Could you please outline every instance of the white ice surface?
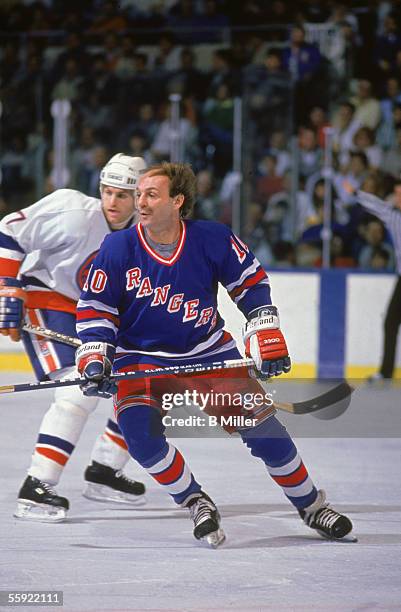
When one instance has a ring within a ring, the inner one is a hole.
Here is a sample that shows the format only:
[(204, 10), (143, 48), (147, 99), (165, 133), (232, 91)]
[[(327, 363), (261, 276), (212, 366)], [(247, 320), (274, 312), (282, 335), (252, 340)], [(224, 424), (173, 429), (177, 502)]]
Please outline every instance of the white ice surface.
[[(351, 516), (359, 542), (352, 544), (324, 541), (304, 526), (277, 486), (269, 478), (261, 462), (252, 457), (238, 439), (180, 439), (175, 442), (184, 453), (198, 479), (219, 506), (227, 536), (227, 543), (218, 550), (207, 549), (193, 539), (191, 524), (185, 510), (177, 509), (169, 499), (138, 466), (131, 465), (128, 473), (148, 484), (148, 505), (136, 510), (93, 502), (82, 497), (83, 475), (93, 441), (107, 419), (109, 404), (105, 401), (90, 419), (57, 490), (71, 500), (68, 522), (52, 525), (19, 521), (12, 516), (17, 493), (25, 474), (43, 413), (47, 408), (51, 393), (41, 391), (0, 396), (2, 423), (0, 438), (0, 590), (63, 590), (65, 607), (17, 607), (22, 610), (126, 611), (130, 610), (220, 612), (231, 610), (244, 612), (285, 611), (401, 610), (401, 481), (400, 472), (401, 438), (345, 438), (299, 437), (297, 444), (314, 480), (327, 491), (333, 506)], [(389, 396), (396, 415), (401, 413), (400, 390), (386, 395), (386, 391), (370, 392), (366, 397), (385, 411), (385, 398)], [(27, 380), (27, 375), (1, 375), (0, 384)], [(394, 431), (399, 435), (398, 421)]]

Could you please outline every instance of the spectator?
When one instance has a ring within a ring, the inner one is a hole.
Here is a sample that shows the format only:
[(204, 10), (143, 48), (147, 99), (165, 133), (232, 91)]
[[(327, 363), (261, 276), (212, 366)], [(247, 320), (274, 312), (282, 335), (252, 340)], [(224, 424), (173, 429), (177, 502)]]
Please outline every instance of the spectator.
[[(360, 127), (355, 134), (353, 140), (353, 151), (364, 152), (368, 160), (369, 166), (372, 170), (377, 169), (380, 167), (382, 161), (383, 153), (382, 149), (375, 142), (375, 138), (374, 131), (366, 127)], [(340, 160), (341, 164), (347, 164), (350, 155), (344, 155)]]
[(260, 161), (258, 165), (258, 169), (261, 175), (257, 180), (256, 185), (255, 197), (256, 201), (265, 207), (269, 199), (276, 193), (283, 191), (284, 187), (284, 180), (282, 176), (278, 175), (277, 170), (277, 158), (272, 154), (266, 154)]
[(372, 82), (366, 79), (360, 79), (357, 84), (357, 94), (350, 99), (351, 103), (355, 106), (355, 119), (360, 122), (361, 125), (368, 127), (374, 130), (378, 127), (381, 117), (381, 112), (379, 100), (372, 95)]
[(347, 101), (342, 103), (332, 117), (333, 133), (333, 149), (340, 159), (342, 155), (346, 154), (353, 148), (353, 139), (355, 134), (361, 125), (360, 121), (355, 116), (355, 107), (351, 102)]
[(393, 250), (390, 244), (386, 240), (386, 234), (384, 224), (378, 219), (371, 218), (366, 223), (363, 229), (362, 233), (365, 243), (360, 250), (358, 254), (358, 266), (365, 269), (370, 268), (372, 257), (376, 249), (379, 248), (387, 252), (388, 256), (388, 265), (387, 270), (391, 272), (394, 268), (394, 261)]
[(219, 194), (216, 188), (214, 176), (210, 170), (205, 169), (198, 172), (196, 176), (197, 180), (197, 198), (194, 210), (194, 219), (215, 220), (219, 219), (220, 213), (220, 205)]
[(185, 47), (181, 49), (180, 58), (180, 68), (172, 73), (168, 78), (167, 89), (169, 93), (179, 93), (181, 96), (186, 97), (192, 96), (198, 100), (204, 99), (205, 95), (205, 78), (201, 71), (195, 67), (195, 55), (193, 50), (189, 47)]
[[(305, 39), (305, 31), (303, 27), (299, 25), (294, 25), (291, 32), (289, 45), (284, 49), (282, 57), (284, 70), (292, 76), (292, 80), (295, 85), (295, 98), (294, 102), (295, 112), (295, 121), (296, 125), (305, 120), (310, 109), (313, 105), (318, 97), (323, 98), (324, 90), (321, 86), (321, 78), (318, 79), (318, 74), (322, 78), (321, 70), (323, 67), (322, 57), (317, 46), (307, 43)], [(319, 97), (317, 88), (319, 86)]]
[(227, 85), (223, 83), (216, 89), (216, 95), (208, 98), (205, 102), (203, 108), (203, 121), (202, 138), (207, 147), (211, 145), (215, 148), (215, 157), (214, 161), (217, 175), (221, 177), (228, 171), (232, 164), (233, 129), (234, 107), (234, 102), (232, 93)]
[[(182, 110), (185, 105), (181, 105), (181, 115), (179, 120), (178, 133), (179, 159), (187, 163), (196, 164), (199, 155), (198, 142), (198, 127), (192, 123), (189, 119), (182, 115)], [(160, 124), (151, 145), (151, 152), (154, 160), (158, 161), (170, 158), (171, 147), (174, 143), (175, 135), (173, 128), (171, 124), (170, 113), (171, 105), (169, 104), (164, 106), (164, 118)]]
[[(381, 168), (383, 171), (388, 173), (395, 178), (401, 177), (401, 120), (395, 131), (395, 144), (391, 148), (384, 152)], [(400, 108), (400, 116), (401, 114), (401, 106)]]
[(298, 135), (299, 159), (299, 173), (302, 178), (307, 178), (318, 171), (322, 162), (322, 151), (317, 142), (317, 137), (314, 130), (306, 126), (301, 126)]
[(281, 54), (279, 50), (272, 48), (265, 55), (264, 62), (262, 66), (251, 64), (244, 71), (244, 81), (249, 97), (249, 106), (259, 130), (264, 134), (271, 134), (272, 131), (280, 129), (284, 125), (288, 119), (290, 110), (290, 83), (288, 73), (283, 70), (281, 59)]

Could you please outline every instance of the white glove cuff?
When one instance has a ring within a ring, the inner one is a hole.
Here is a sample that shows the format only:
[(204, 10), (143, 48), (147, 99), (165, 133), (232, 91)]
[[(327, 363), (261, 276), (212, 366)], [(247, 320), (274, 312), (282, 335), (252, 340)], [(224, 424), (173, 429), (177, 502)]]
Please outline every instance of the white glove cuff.
[(80, 360), (90, 354), (99, 354), (108, 358), (111, 363), (114, 357), (115, 349), (113, 345), (103, 342), (88, 342), (83, 344), (77, 349), (75, 357), (76, 364), (78, 364)]
[(276, 306), (266, 306), (255, 311), (255, 317), (250, 319), (245, 325), (243, 332), (243, 341), (246, 342), (249, 337), (258, 331), (266, 329), (280, 329), (280, 324), (278, 310)]

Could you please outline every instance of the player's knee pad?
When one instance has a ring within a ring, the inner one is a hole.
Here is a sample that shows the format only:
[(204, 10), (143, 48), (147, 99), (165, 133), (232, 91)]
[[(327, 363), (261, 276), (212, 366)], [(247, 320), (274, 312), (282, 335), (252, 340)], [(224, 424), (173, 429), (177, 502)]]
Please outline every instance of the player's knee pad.
[[(54, 398), (54, 404), (61, 407), (66, 410), (70, 410), (76, 414), (81, 413), (87, 416), (94, 411), (99, 401), (99, 397), (85, 397), (78, 386), (72, 386), (70, 387), (60, 387), (55, 389)], [(58, 371), (49, 376), (50, 378), (63, 379), (72, 379), (78, 377), (75, 367), (69, 367)]]
[(294, 451), (295, 446), (291, 438), (286, 429), (275, 416), (271, 416), (259, 425), (250, 429), (241, 431), (240, 433), (243, 441), (250, 450), (252, 455), (263, 459), (265, 462), (274, 464), (276, 461), (280, 461), (285, 457), (290, 456)]
[(118, 423), (128, 447), (129, 452), (132, 457), (141, 464), (147, 463), (153, 457), (162, 451), (166, 444), (166, 439), (164, 433), (164, 428), (159, 411), (147, 405), (135, 405), (125, 409), (118, 415)]

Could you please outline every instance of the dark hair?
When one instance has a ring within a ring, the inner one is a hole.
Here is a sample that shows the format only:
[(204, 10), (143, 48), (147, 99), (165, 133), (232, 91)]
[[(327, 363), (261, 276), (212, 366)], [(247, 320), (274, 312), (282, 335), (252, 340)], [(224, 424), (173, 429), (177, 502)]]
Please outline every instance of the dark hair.
[(171, 197), (182, 195), (184, 196), (184, 201), (181, 207), (180, 212), (182, 218), (188, 217), (192, 211), (195, 203), (196, 195), (196, 178), (194, 173), (189, 164), (168, 162), (163, 162), (147, 169), (145, 174), (151, 176), (167, 176), (170, 182), (169, 193)]

